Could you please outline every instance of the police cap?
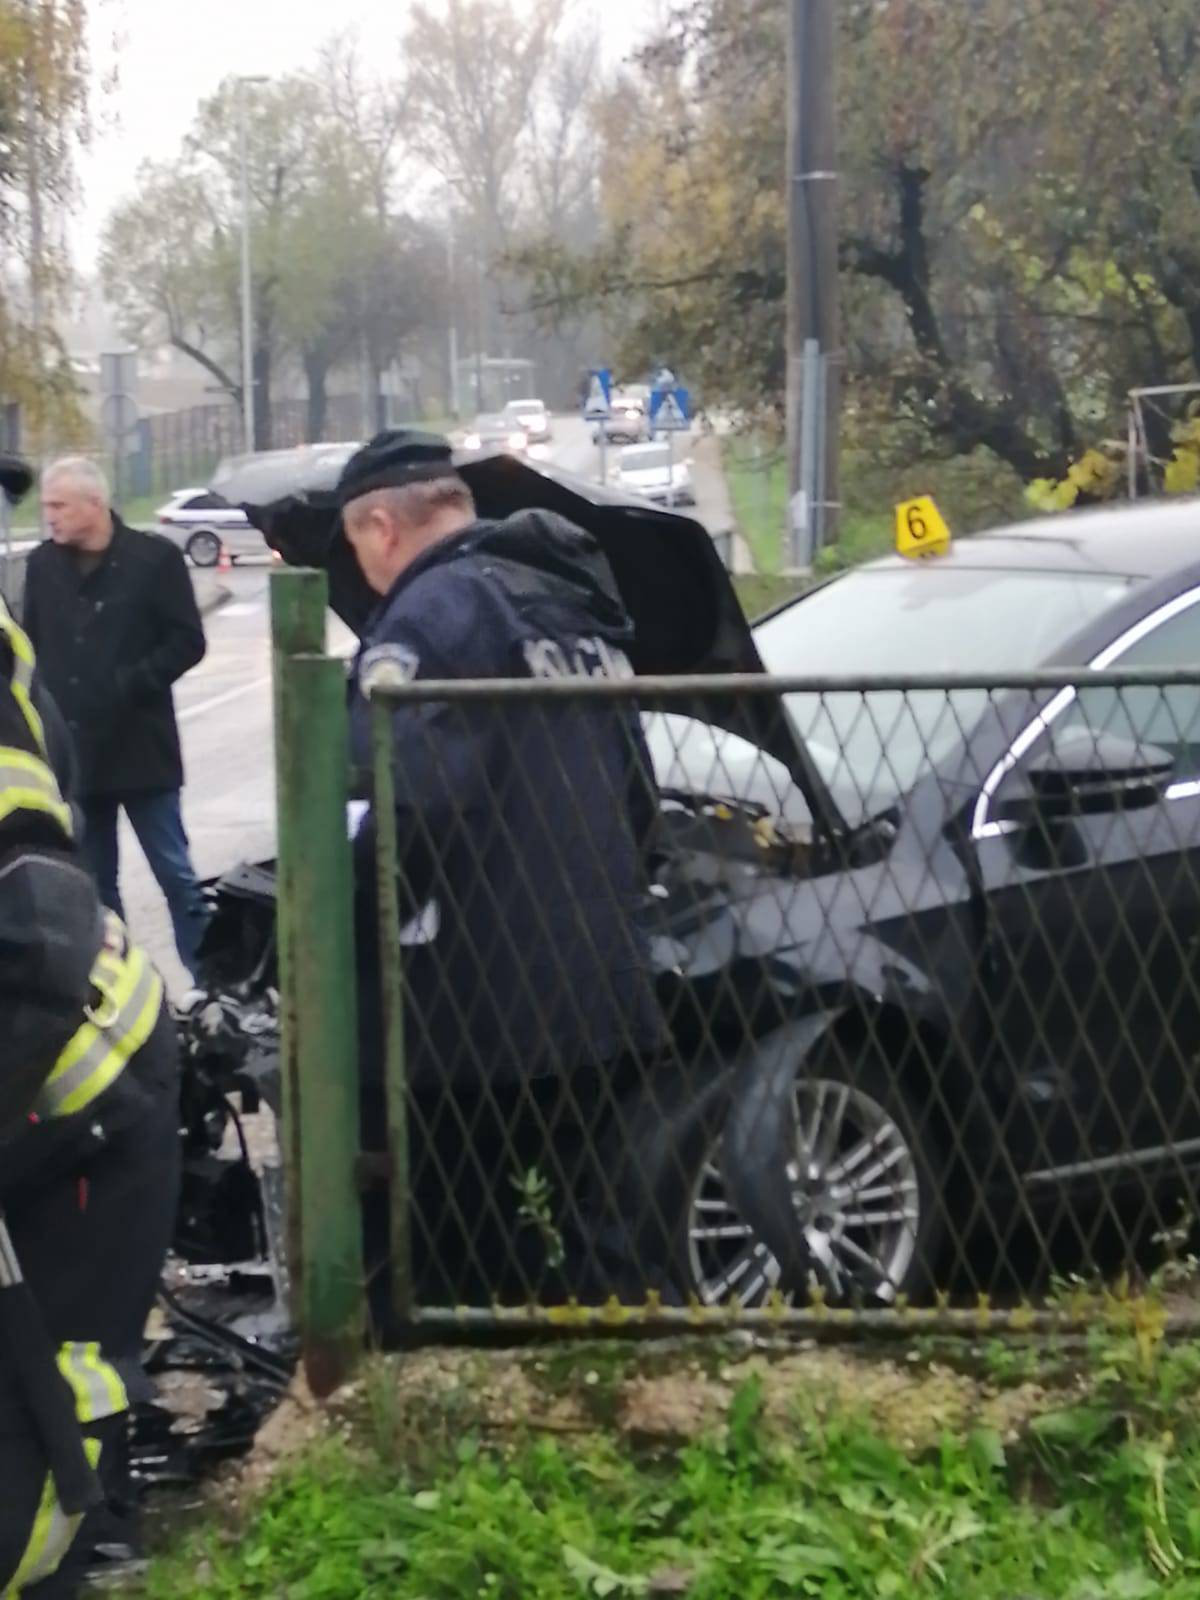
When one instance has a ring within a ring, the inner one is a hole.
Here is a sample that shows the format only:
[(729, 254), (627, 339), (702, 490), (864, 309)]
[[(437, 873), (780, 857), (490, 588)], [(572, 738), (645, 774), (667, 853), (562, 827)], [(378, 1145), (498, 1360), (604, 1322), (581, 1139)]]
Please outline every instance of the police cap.
[(343, 509), (352, 501), (376, 490), (456, 475), (450, 445), (444, 437), (423, 431), (402, 428), (380, 432), (351, 458), (343, 469), (337, 487), (338, 506)]

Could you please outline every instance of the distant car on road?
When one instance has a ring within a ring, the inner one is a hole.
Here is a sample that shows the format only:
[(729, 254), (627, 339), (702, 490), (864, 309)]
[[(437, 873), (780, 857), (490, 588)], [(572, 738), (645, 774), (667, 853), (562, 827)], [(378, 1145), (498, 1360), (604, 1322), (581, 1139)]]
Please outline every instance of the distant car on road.
[(617, 462), (617, 483), (621, 489), (657, 503), (677, 506), (696, 504), (690, 459), (681, 456), (664, 441), (629, 446), (621, 450)]
[(543, 401), (531, 398), (511, 400), (505, 405), (503, 416), (510, 422), (524, 431), (531, 444), (548, 444), (554, 436), (550, 416)]
[(529, 438), (523, 427), (505, 414), (484, 414), (477, 417), (463, 440), (463, 448), (469, 452), (500, 450), (519, 455), (525, 454), (529, 446)]
[(203, 568), (217, 566), (224, 547), (233, 561), (245, 556), (261, 556), (268, 553), (261, 533), (252, 526), (242, 511), (211, 491), (200, 487), (190, 487), (174, 491), (169, 500), (156, 511), (158, 530), (179, 545), (193, 565)]
[(599, 445), (602, 435), (607, 443), (635, 444), (647, 440), (649, 436), (646, 402), (640, 397), (623, 392), (612, 396), (610, 413), (593, 431), (593, 442)]

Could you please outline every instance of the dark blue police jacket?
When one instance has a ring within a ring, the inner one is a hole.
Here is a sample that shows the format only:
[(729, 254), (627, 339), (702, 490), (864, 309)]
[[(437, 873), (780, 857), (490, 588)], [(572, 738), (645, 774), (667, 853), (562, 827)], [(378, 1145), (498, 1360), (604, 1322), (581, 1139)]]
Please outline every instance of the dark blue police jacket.
[[(471, 1086), (600, 1068), (630, 1053), (646, 1053), (661, 1043), (664, 1029), (634, 918), (643, 890), (639, 842), (654, 800), (639, 719), (630, 702), (483, 702), (403, 704), (393, 713), (394, 759), (400, 855), (408, 1063), (413, 1080)], [(523, 511), (501, 522), (479, 521), (428, 551), (402, 574), (369, 622), (353, 672), (351, 714), (355, 761), (364, 770), (370, 759), (369, 707), (361, 686), (381, 664), (406, 680), (630, 675), (625, 651), (632, 629), (607, 561), (591, 536), (551, 512)], [(369, 816), (355, 839), (366, 1082), (378, 1075), (379, 1020), (374, 825)]]

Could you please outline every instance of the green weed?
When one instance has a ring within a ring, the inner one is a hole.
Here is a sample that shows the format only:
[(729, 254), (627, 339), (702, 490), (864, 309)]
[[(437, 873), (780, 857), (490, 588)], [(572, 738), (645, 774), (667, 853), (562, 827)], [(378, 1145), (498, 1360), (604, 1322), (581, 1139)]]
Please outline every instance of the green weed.
[[(472, 1432), (443, 1433), (437, 1461), (406, 1462), (385, 1409), (386, 1427), (313, 1449), (274, 1486), (241, 1531), (213, 1526), (176, 1556), (153, 1564), (140, 1591), (148, 1600), (277, 1597), (281, 1600), (577, 1600), (682, 1594), (692, 1600), (791, 1600), (919, 1600), (970, 1594), (973, 1600), (1146, 1600), (1200, 1595), (1200, 1352), (1167, 1343), (1140, 1301), (1112, 1302), (1087, 1345), (1086, 1393), (1078, 1382), (1015, 1443), (983, 1427), (914, 1454), (876, 1436), (866, 1416), (802, 1400), (788, 1427), (769, 1426), (758, 1375), (736, 1389), (721, 1430), (682, 1447), (634, 1450), (608, 1433), (569, 1439), (538, 1436), (536, 1417), (493, 1449)], [(378, 1419), (386, 1366), (382, 1363), (367, 1407)]]

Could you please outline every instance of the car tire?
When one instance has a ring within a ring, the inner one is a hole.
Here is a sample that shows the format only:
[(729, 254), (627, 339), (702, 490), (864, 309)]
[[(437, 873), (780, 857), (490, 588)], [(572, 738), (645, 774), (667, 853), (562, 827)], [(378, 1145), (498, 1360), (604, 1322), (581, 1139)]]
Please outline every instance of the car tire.
[(785, 1096), (764, 1097), (753, 1117), (732, 1116), (728, 1140), (737, 1139), (737, 1149), (723, 1148), (722, 1165), (738, 1165), (733, 1199), (777, 1264), (779, 1289), (801, 1303), (815, 1291), (829, 1304), (891, 1305), (900, 1297), (922, 1299), (935, 1287), (944, 1238), (951, 1174), (940, 1131), (920, 1108), (922, 1104), (901, 1064), (889, 1056), (878, 1041), (862, 1039), (857, 1045), (830, 1039), (791, 1072)]
[(648, 1068), (645, 1083), (622, 1097), (601, 1138), (599, 1153), (605, 1191), (600, 1208), (622, 1236), (619, 1269), (603, 1289), (630, 1303), (640, 1303), (652, 1291), (669, 1304), (682, 1304), (696, 1294), (689, 1261), (689, 1222), (692, 1198), (713, 1150), (719, 1147), (722, 1129), (730, 1107), (732, 1075), (726, 1063), (703, 1060)]
[(219, 535), (211, 529), (199, 529), (190, 536), (185, 546), (185, 553), (194, 566), (201, 568), (212, 568), (219, 564), (222, 550), (222, 542)]

